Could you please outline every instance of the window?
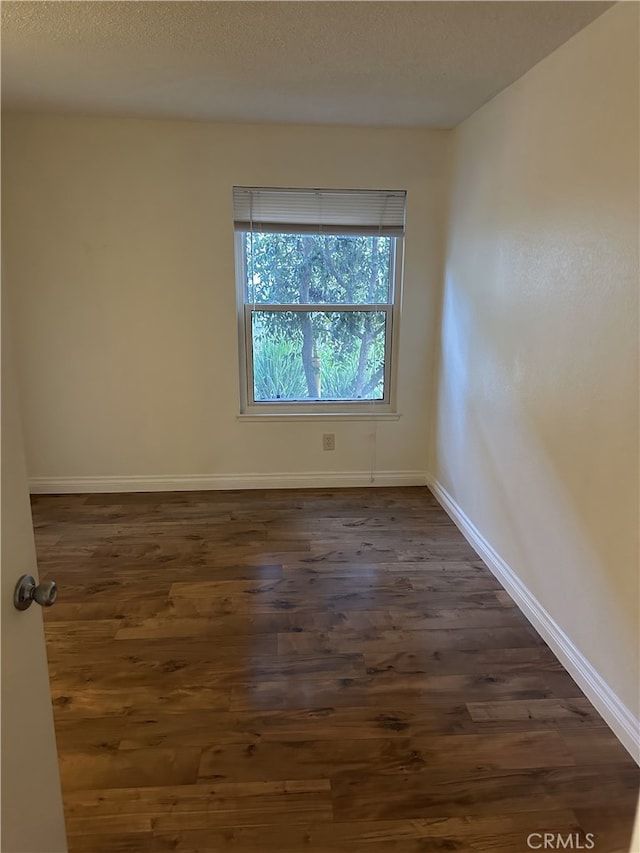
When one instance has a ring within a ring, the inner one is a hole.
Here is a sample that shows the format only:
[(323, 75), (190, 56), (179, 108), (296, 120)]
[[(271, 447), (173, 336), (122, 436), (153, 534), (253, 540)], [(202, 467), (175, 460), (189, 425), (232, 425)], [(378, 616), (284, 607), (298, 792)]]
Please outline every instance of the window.
[(243, 413), (391, 412), (393, 395), (393, 353), (399, 301), (399, 285), (404, 227), (405, 191), (300, 190), (235, 187), (234, 203), (241, 367), (241, 404)]

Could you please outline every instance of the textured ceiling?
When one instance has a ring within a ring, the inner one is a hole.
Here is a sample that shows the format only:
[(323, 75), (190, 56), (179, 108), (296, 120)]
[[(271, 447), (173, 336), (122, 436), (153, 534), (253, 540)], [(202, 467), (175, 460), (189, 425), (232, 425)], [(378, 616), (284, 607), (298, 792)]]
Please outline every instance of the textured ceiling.
[(9, 2), (2, 2), (2, 95), (4, 108), (53, 112), (235, 121), (436, 127), (454, 126), (613, 4), (596, 2), (292, 2)]

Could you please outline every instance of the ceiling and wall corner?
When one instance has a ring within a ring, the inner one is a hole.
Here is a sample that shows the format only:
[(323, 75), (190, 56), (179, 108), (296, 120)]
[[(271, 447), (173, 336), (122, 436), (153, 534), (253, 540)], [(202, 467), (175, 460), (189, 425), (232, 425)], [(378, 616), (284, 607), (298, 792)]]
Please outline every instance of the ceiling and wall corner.
[(215, 121), (446, 128), (454, 127), (613, 4), (602, 2), (15, 2), (4, 0), (2, 7), (2, 97), (4, 110)]

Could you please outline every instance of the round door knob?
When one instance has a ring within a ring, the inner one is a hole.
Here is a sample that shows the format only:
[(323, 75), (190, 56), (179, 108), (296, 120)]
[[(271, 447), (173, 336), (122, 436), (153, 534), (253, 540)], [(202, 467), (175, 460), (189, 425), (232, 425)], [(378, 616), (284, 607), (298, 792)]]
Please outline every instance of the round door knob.
[(13, 600), (15, 608), (22, 611), (28, 609), (33, 601), (44, 607), (50, 607), (55, 603), (57, 596), (57, 584), (53, 581), (49, 581), (41, 583), (37, 585), (33, 576), (29, 575), (23, 575), (19, 580), (15, 588)]
[(57, 596), (57, 586), (55, 581), (47, 581), (37, 585), (33, 592), (33, 600), (38, 604), (44, 607), (50, 607), (55, 603)]

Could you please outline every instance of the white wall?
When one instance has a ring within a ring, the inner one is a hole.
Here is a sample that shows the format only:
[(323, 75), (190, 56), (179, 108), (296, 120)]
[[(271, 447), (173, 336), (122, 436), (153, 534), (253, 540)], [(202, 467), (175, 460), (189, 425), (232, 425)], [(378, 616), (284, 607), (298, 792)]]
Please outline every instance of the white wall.
[(432, 473), (461, 515), (475, 526), (628, 709), (638, 713), (638, 5), (616, 5), (456, 129), (436, 421)]
[[(377, 423), (376, 468), (384, 472), (403, 472), (407, 481), (426, 470), (424, 425), (428, 418), (443, 250), (445, 176), (450, 134), (432, 131), (234, 125), (13, 115), (3, 121), (3, 249), (15, 320), (16, 358), (30, 478), (45, 478), (44, 487), (96, 487), (95, 478), (213, 476), (213, 485), (243, 485), (261, 474), (370, 471), (373, 455), (371, 422), (238, 423), (239, 404), (232, 212), (232, 185), (404, 188), (408, 191), (405, 274), (398, 384), (399, 420)], [(322, 452), (321, 433), (336, 432), (336, 452)]]

